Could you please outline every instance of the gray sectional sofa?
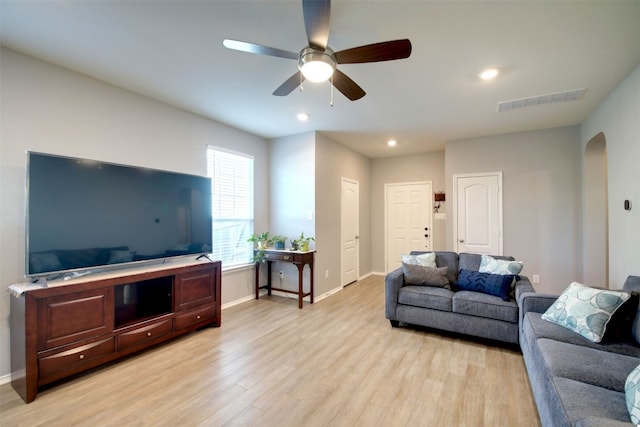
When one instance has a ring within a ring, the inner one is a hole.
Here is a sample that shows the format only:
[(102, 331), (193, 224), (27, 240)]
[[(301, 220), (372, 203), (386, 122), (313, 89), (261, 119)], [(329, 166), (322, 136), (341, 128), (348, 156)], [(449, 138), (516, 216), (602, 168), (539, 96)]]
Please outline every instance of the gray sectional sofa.
[[(603, 427), (632, 426), (625, 400), (625, 381), (630, 372), (640, 364), (640, 317), (637, 297), (633, 297), (618, 310), (607, 326), (605, 337), (601, 343), (595, 343), (566, 328), (542, 319), (542, 315), (556, 300), (559, 296), (526, 292), (517, 296), (520, 309), (520, 344), (542, 425), (546, 427), (557, 426)], [(629, 276), (622, 289), (640, 292), (640, 276)]]
[[(399, 326), (400, 322), (501, 341), (514, 344), (519, 343), (519, 310), (516, 301), (519, 295), (526, 292), (531, 293), (534, 289), (526, 276), (520, 276), (516, 283), (513, 296), (506, 301), (497, 296), (468, 290), (456, 290), (455, 287), (460, 269), (478, 271), (481, 261), (481, 255), (476, 254), (436, 251), (436, 267), (448, 267), (447, 277), (452, 288), (412, 285), (406, 284), (402, 267), (386, 275), (386, 303), (385, 307), (386, 317), (394, 328)], [(497, 259), (513, 261), (513, 257), (493, 256)], [(413, 251), (412, 255), (424, 254), (424, 252)]]

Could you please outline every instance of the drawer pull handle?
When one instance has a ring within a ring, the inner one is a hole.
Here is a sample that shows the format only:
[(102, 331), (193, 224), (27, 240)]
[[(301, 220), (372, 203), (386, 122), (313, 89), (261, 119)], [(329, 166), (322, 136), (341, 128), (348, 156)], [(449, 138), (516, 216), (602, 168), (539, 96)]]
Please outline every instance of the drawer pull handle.
[(152, 333), (150, 332), (148, 332), (147, 335), (149, 337), (151, 337)]
[(199, 316), (198, 314), (196, 317), (197, 320), (200, 320), (201, 318), (200, 314)]
[(286, 255), (282, 258), (286, 261), (287, 261), (291, 258), (287, 255)]
[(265, 254), (265, 258), (270, 258), (270, 254)]
[(80, 354), (79, 357), (80, 360), (84, 359), (85, 355), (84, 357), (84, 354)]

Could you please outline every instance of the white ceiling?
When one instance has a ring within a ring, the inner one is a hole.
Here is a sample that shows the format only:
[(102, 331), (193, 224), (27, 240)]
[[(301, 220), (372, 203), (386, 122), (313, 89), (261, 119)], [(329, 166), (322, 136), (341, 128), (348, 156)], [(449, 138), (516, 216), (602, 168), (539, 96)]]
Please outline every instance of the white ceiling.
[[(408, 60), (338, 66), (367, 92), (366, 97), (352, 103), (336, 90), (331, 108), (329, 84), (305, 83), (303, 92), (295, 91), (285, 98), (270, 94), (298, 69), (295, 61), (228, 50), (221, 43), (226, 38), (253, 42), (296, 52), (307, 45), (300, 1), (138, 0), (115, 1), (99, 0), (0, 0), (0, 42), (8, 47), (270, 139), (315, 130), (372, 158), (443, 150), (445, 141), (480, 136), (579, 124), (640, 62), (640, 1), (441, 1), (397, 0), (375, 1), (333, 0), (329, 45), (334, 51), (382, 41), (409, 37), (414, 48)], [(497, 113), (497, 102), (582, 88), (588, 89), (579, 100)], [(481, 82), (476, 74), (487, 66), (499, 67), (501, 74), (494, 82)], [(303, 110), (312, 116), (307, 123), (299, 123), (294, 116)], [(384, 143), (390, 138), (398, 139), (398, 146), (390, 150)]]

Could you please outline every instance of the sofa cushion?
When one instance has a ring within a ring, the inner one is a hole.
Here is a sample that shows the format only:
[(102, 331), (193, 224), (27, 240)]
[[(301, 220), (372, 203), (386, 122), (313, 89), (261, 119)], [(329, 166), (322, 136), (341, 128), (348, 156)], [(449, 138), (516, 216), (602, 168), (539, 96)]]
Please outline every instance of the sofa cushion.
[[(456, 252), (440, 251), (435, 252), (436, 256), (436, 267), (448, 267), (448, 271), (447, 276), (451, 285), (455, 284), (459, 268), (458, 265), (458, 255)], [(410, 254), (413, 255), (424, 253), (427, 252), (417, 251), (411, 251)]]
[(527, 312), (524, 317), (523, 326), (523, 333), (526, 339), (547, 338), (553, 339), (559, 341), (597, 349), (636, 357), (640, 357), (640, 348), (632, 342), (608, 342), (594, 343), (590, 341), (578, 334), (554, 323), (542, 320), (540, 313), (531, 312)]
[(436, 266), (436, 254), (433, 252), (427, 252), (423, 253), (406, 255), (403, 254), (401, 257), (403, 265), (405, 264), (416, 265), (435, 268)]
[(577, 381), (565, 378), (557, 377), (552, 377), (552, 381), (559, 398), (558, 402), (572, 425), (581, 419), (588, 417), (600, 417), (625, 422), (630, 422), (626, 407), (625, 395), (623, 392), (619, 392)]
[(600, 342), (604, 336), (605, 330), (614, 312), (626, 301), (630, 298), (630, 293), (618, 291), (590, 288), (574, 281), (565, 290), (551, 307), (542, 315), (543, 319), (557, 324), (573, 331), (596, 343)]
[(516, 303), (512, 301), (505, 301), (498, 297), (482, 293), (470, 291), (457, 291), (453, 297), (452, 308), (452, 312), (468, 315), (499, 320), (514, 323), (518, 323), (518, 307)]
[[(459, 269), (463, 269), (475, 271), (479, 271), (480, 265), (481, 265), (482, 255), (478, 254), (464, 253), (459, 253)], [(495, 259), (513, 261), (515, 260), (512, 256), (506, 256), (490, 255)]]
[(566, 378), (621, 392), (625, 392), (625, 381), (630, 373), (640, 362), (639, 358), (609, 352), (573, 344), (553, 340), (545, 338), (541, 338), (536, 342), (546, 366), (551, 376)]
[(458, 275), (458, 279), (455, 285), (455, 289), (463, 290), (474, 291), (491, 295), (497, 296), (506, 301), (510, 299), (511, 287), (514, 280), (514, 275), (500, 275), (461, 269)]
[(521, 271), (523, 267), (523, 261), (517, 261), (505, 260), (497, 259), (489, 255), (481, 255), (481, 263), (479, 267), (478, 271), (488, 273), (495, 274), (514, 275), (518, 275)]
[(627, 408), (631, 421), (635, 424), (640, 424), (640, 364), (631, 371), (626, 379), (624, 389)]
[(445, 288), (409, 285), (400, 287), (398, 294), (398, 300), (399, 304), (402, 304), (450, 312), (452, 308), (452, 298), (454, 293), (450, 290)]
[(407, 284), (414, 285), (444, 287), (450, 289), (450, 285), (447, 277), (448, 267), (433, 268), (420, 265), (402, 263), (402, 267), (404, 276), (404, 280)]

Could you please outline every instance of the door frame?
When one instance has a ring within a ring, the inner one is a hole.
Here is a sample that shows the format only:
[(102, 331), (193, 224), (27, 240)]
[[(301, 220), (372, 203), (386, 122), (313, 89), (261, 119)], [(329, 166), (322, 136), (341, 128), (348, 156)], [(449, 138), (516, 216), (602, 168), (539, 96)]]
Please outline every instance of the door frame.
[(428, 217), (428, 225), (430, 236), (431, 251), (433, 248), (433, 207), (432, 203), (433, 183), (431, 180), (426, 180), (422, 181), (396, 182), (384, 183), (384, 260), (385, 274), (388, 273), (388, 230), (388, 189), (393, 186), (416, 185), (422, 184), (430, 186), (430, 192), (427, 196), (427, 211), (429, 212)]
[(459, 253), (458, 239), (458, 208), (457, 204), (458, 196), (458, 178), (468, 178), (494, 176), (497, 177), (498, 184), (497, 211), (499, 225), (498, 248), (498, 253), (494, 255), (503, 255), (503, 231), (504, 227), (503, 220), (503, 202), (502, 191), (503, 187), (502, 172), (478, 172), (480, 173), (456, 174), (453, 175), (453, 187), (452, 210), (453, 232), (453, 250), (457, 253)]
[[(355, 249), (356, 257), (355, 262), (356, 282), (360, 277), (360, 261), (359, 257), (360, 231), (359, 210), (360, 212), (359, 199), (359, 189), (360, 191), (359, 181), (345, 177), (341, 177), (340, 203), (341, 207), (341, 220), (343, 214), (344, 204), (342, 203), (343, 189), (343, 184), (347, 182), (355, 185), (357, 191), (356, 208), (356, 225)], [(345, 237), (343, 234), (343, 228), (341, 223), (340, 230), (340, 286), (346, 286), (344, 283), (344, 245)]]

